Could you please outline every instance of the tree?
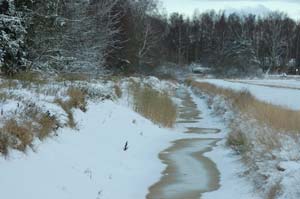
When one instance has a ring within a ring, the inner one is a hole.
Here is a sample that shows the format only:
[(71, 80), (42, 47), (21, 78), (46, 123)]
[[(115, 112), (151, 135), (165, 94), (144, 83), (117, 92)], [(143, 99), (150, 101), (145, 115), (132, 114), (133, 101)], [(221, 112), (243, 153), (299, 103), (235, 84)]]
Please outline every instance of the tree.
[(189, 18), (185, 21), (183, 17), (183, 15), (177, 13), (173, 13), (170, 18), (169, 35), (169, 42), (170, 48), (174, 49), (173, 55), (176, 59), (175, 62), (180, 65), (184, 64), (186, 61), (187, 53), (190, 40), (189, 35)]
[(295, 47), (294, 46), (295, 51), (294, 49), (295, 54), (294, 56), (296, 60), (296, 66), (298, 69), (299, 71), (300, 69), (300, 23), (298, 23), (296, 28), (295, 31), (295, 40), (294, 38), (295, 43), (294, 41)]
[(26, 30), (23, 24), (22, 14), (17, 11), (15, 6), (14, 1), (2, 0), (0, 2), (0, 20), (1, 18), (0, 25), (0, 70), (6, 74), (12, 75), (21, 70), (25, 70), (28, 63), (26, 49), (24, 45), (25, 36), (26, 34)]
[(245, 38), (239, 38), (241, 39), (226, 42), (225, 47), (224, 53), (220, 61), (218, 69), (219, 69), (218, 73), (225, 76), (231, 76), (229, 77), (236, 76), (234, 77), (245, 76), (254, 76), (259, 75), (260, 71), (259, 68), (259, 62), (256, 56), (255, 51), (252, 45), (252, 41)]
[(267, 73), (268, 73), (276, 68), (280, 66), (280, 60), (284, 54), (285, 50), (287, 46), (287, 39), (283, 34), (283, 25), (282, 21), (288, 17), (282, 13), (276, 12), (272, 12), (266, 19), (265, 24), (264, 37), (263, 35), (264, 41), (267, 43), (265, 44), (268, 54), (268, 66)]

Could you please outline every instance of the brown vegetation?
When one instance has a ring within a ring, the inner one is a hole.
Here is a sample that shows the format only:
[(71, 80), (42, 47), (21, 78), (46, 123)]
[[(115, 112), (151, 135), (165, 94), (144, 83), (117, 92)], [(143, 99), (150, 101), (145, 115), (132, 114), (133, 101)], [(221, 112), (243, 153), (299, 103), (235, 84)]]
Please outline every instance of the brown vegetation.
[[(3, 144), (9, 145), (14, 148), (23, 151), (25, 151), (26, 147), (30, 145), (32, 143), (33, 139), (32, 127), (32, 123), (28, 122), (22, 123), (18, 122), (14, 119), (11, 119), (6, 121), (2, 129), (2, 133), (7, 134), (7, 141), (5, 144), (3, 141)], [(4, 152), (7, 151), (8, 146), (3, 145), (5, 146), (0, 147), (4, 149)], [(10, 137), (10, 142), (9, 140)]]
[(54, 115), (51, 116), (49, 112), (44, 113), (37, 107), (33, 104), (30, 104), (29, 106), (17, 113), (17, 111), (13, 117), (11, 117), (3, 120), (3, 126), (0, 130), (0, 153), (7, 155), (9, 147), (15, 149), (22, 151), (26, 151), (27, 147), (32, 145), (35, 136), (42, 140), (46, 138), (50, 136), (53, 132), (57, 130), (59, 126), (59, 123)]
[(133, 104), (135, 111), (141, 114), (154, 122), (162, 125), (166, 127), (173, 127), (174, 124), (176, 120), (177, 114), (177, 110), (176, 106), (172, 101), (168, 94), (166, 93), (161, 93), (147, 86), (142, 87), (142, 86), (136, 84), (132, 84), (134, 85), (132, 88), (133, 98), (134, 104)]
[(47, 83), (47, 80), (45, 78), (44, 79), (40, 73), (28, 71), (29, 72), (26, 72), (18, 73), (11, 77), (11, 80), (18, 80), (23, 83), (30, 83), (39, 84), (43, 84)]
[(67, 90), (67, 92), (69, 99), (65, 101), (64, 101), (61, 99), (55, 99), (54, 102), (59, 105), (60, 105), (62, 109), (66, 112), (68, 119), (68, 126), (71, 128), (75, 128), (76, 126), (72, 110), (74, 108), (78, 108), (84, 112), (86, 111), (87, 102), (86, 101), (86, 92), (85, 92), (81, 89), (73, 87), (72, 87)]
[[(211, 104), (215, 96), (221, 96), (232, 110), (238, 114), (235, 114), (236, 118), (232, 118), (229, 122), (229, 127), (230, 131), (227, 138), (227, 144), (241, 154), (244, 161), (248, 167), (250, 172), (253, 172), (255, 176), (262, 180), (267, 180), (261, 183), (273, 183), (262, 191), (265, 193), (265, 198), (272, 199), (277, 198), (280, 194), (282, 190), (281, 183), (281, 178), (273, 179), (273, 182), (269, 182), (264, 172), (260, 170), (261, 162), (264, 161), (266, 166), (270, 167), (275, 166), (272, 162), (280, 160), (280, 158), (276, 152), (281, 149), (283, 140), (289, 137), (293, 138), (297, 138), (300, 132), (300, 111), (291, 110), (285, 107), (275, 105), (261, 101), (257, 99), (247, 91), (236, 91), (229, 89), (224, 89), (208, 83), (200, 82), (189, 80), (187, 83), (193, 87), (197, 93), (199, 91), (208, 94)], [(214, 111), (218, 112), (218, 109), (222, 109), (224, 104), (221, 105), (217, 103), (214, 108)], [(297, 143), (299, 139), (295, 139)]]
[(60, 74), (55, 78), (57, 82), (64, 81), (88, 81), (90, 79), (90, 75), (89, 74), (79, 73), (64, 73)]
[(37, 129), (39, 139), (42, 140), (49, 136), (51, 133), (59, 127), (59, 123), (55, 116), (51, 116), (47, 113), (42, 113), (38, 119), (37, 118), (37, 122), (39, 125), (38, 131)]
[(114, 91), (117, 97), (120, 98), (122, 97), (122, 91), (119, 85), (117, 84), (115, 84), (114, 87)]

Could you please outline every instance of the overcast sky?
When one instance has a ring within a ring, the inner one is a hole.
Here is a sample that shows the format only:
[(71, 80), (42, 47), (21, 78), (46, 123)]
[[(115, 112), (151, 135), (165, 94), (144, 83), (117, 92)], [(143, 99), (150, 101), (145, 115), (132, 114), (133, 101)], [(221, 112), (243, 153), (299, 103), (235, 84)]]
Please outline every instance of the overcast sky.
[(230, 13), (236, 11), (246, 13), (251, 13), (264, 15), (270, 11), (275, 11), (277, 10), (285, 12), (291, 17), (297, 20), (300, 20), (300, 0), (161, 0), (165, 9), (168, 13), (173, 12), (178, 12), (183, 13), (190, 16), (193, 14), (195, 9), (197, 9), (201, 12), (212, 9), (219, 10), (225, 10)]

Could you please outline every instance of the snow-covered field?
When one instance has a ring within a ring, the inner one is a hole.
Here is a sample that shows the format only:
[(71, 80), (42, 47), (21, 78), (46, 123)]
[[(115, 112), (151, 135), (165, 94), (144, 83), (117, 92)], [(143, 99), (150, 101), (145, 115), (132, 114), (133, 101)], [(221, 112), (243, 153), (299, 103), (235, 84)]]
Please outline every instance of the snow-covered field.
[(232, 80), (234, 81), (244, 83), (254, 84), (259, 85), (272, 87), (287, 88), (296, 89), (300, 89), (300, 78), (298, 79), (262, 79), (244, 80)]
[(277, 105), (283, 106), (292, 109), (296, 110), (300, 110), (300, 90), (289, 88), (271, 87), (260, 85), (247, 84), (250, 82), (265, 84), (265, 83), (276, 86), (277, 85), (285, 85), (289, 87), (297, 88), (300, 87), (300, 81), (292, 80), (252, 80), (254, 81), (248, 80), (243, 80), (245, 83), (229, 81), (230, 80), (212, 79), (200, 79), (196, 81), (203, 82), (207, 82), (223, 88), (228, 88), (236, 90), (247, 90), (256, 97), (261, 100)]

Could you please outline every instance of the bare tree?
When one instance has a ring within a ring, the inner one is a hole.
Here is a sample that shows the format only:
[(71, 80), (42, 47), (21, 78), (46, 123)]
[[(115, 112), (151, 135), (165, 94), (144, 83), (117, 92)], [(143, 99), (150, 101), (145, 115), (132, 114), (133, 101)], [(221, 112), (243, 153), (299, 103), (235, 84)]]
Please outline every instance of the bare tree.
[(152, 23), (152, 18), (154, 17), (157, 7), (157, 2), (153, 0), (141, 0), (139, 1), (130, 1), (129, 5), (131, 8), (132, 13), (135, 27), (134, 26), (135, 32), (135, 39), (137, 42), (137, 55), (138, 63), (136, 64), (140, 65), (144, 63), (148, 64), (151, 63), (151, 59), (150, 54), (151, 50), (156, 46), (160, 39), (160, 37), (159, 32), (156, 31)]
[(283, 25), (282, 21), (287, 17), (285, 14), (277, 12), (273, 12), (267, 17), (266, 22), (266, 28), (267, 28), (264, 33), (264, 38), (267, 43), (269, 56), (268, 60), (269, 64), (269, 67), (267, 71), (267, 74), (273, 69), (280, 64), (280, 59), (282, 55), (283, 55), (287, 45), (287, 41), (285, 36), (283, 34)]

